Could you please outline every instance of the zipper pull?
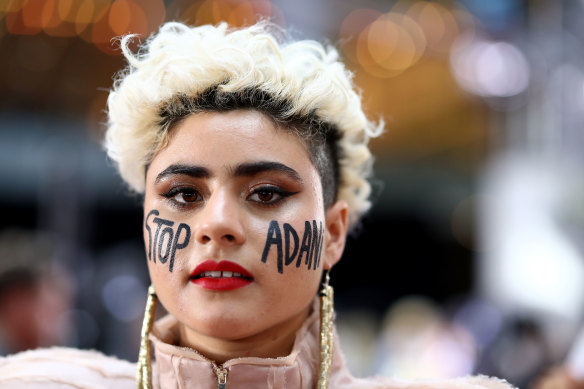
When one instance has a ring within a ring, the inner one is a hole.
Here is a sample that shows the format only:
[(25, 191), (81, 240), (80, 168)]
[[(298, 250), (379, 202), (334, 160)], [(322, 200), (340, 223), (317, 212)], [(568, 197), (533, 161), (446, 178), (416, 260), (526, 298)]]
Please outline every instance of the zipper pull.
[(218, 389), (225, 389), (227, 380), (228, 370), (222, 366), (218, 366), (215, 368), (215, 372), (217, 376), (218, 380)]

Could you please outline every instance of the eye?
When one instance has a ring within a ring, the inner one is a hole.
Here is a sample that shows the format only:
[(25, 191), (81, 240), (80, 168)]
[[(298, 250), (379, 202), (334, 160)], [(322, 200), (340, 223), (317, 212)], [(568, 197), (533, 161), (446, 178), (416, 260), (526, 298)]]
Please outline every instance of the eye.
[(193, 188), (189, 187), (179, 187), (173, 189), (162, 195), (175, 204), (182, 206), (198, 202), (203, 200), (202, 196), (198, 191)]
[(271, 185), (265, 185), (254, 189), (250, 195), (247, 199), (258, 203), (264, 205), (275, 205), (282, 201), (286, 198), (294, 194), (279, 187)]

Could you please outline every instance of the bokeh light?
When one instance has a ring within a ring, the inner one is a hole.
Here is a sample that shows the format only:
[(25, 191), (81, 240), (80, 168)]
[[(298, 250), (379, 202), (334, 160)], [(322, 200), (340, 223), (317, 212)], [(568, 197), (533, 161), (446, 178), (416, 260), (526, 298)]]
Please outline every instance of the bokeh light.
[(146, 288), (140, 279), (132, 275), (119, 275), (112, 278), (103, 286), (102, 295), (103, 303), (110, 314), (120, 321), (128, 322), (137, 319), (143, 312), (142, 303), (146, 294)]
[(391, 71), (401, 71), (415, 64), (420, 58), (425, 48), (426, 41), (423, 32), (415, 21), (407, 16), (393, 13), (380, 16), (371, 26), (368, 32), (367, 47), (372, 57), (378, 65)]
[(471, 298), (463, 303), (454, 316), (454, 321), (466, 328), (471, 332), (479, 348), (483, 349), (487, 347), (491, 344), (501, 330), (503, 325), (504, 319), (502, 312), (493, 304), (486, 301), (475, 298)]
[(463, 326), (447, 319), (436, 305), (427, 299), (421, 297), (411, 296), (400, 300), (391, 307), (384, 320), (381, 346), (382, 354), (386, 356), (381, 362), (381, 370), (384, 375), (394, 376), (411, 379), (448, 378), (466, 375), (472, 372), (476, 357), (476, 344), (471, 332)]
[(267, 19), (284, 27), (285, 19), (282, 10), (268, 0), (204, 0), (198, 1), (176, 0), (166, 6), (163, 0), (77, 0), (11, 0), (0, 5), (0, 23), (6, 26), (8, 34), (21, 35), (36, 35), (43, 32), (50, 36), (61, 37), (80, 37), (105, 53), (116, 56), (121, 53), (115, 42), (116, 38), (125, 34), (136, 34), (142, 39), (156, 30), (167, 18), (176, 19), (195, 24), (216, 23), (224, 21), (236, 27), (252, 24), (261, 19)]
[(148, 28), (148, 23), (145, 12), (140, 5), (131, 0), (117, 0), (112, 5), (109, 11), (108, 19), (112, 30), (117, 36), (119, 36), (131, 33), (140, 35), (145, 37), (149, 33)]
[(131, 19), (132, 21), (133, 2), (126, 0), (116, 0), (111, 6), (108, 13), (108, 19), (109, 25), (113, 32), (117, 35), (121, 35), (127, 32)]
[(0, 15), (4, 16), (7, 33), (19, 35), (35, 35), (43, 32), (50, 36), (61, 37), (73, 37), (78, 36), (108, 54), (117, 54), (121, 53), (112, 43), (113, 38), (130, 33), (144, 37), (156, 29), (166, 18), (166, 9), (163, 0), (145, 0), (138, 2), (131, 0), (100, 1), (96, 0), (81, 0), (77, 1), (69, 0), (17, 0), (8, 2), (0, 11)]
[(95, 10), (96, 9), (93, 0), (83, 0), (79, 3), (79, 7), (75, 13), (75, 17), (72, 21), (75, 26), (75, 30), (76, 34), (81, 35), (85, 30), (88, 25), (92, 22)]
[(97, 15), (92, 27), (90, 31), (91, 41), (95, 46), (107, 54), (115, 54), (113, 46), (111, 44), (111, 38), (117, 35), (115, 33), (111, 28), (111, 25), (109, 19), (110, 6), (102, 9)]
[(20, 7), (11, 8), (15, 11), (8, 11), (5, 18), (7, 30), (10, 34), (25, 35), (33, 35), (39, 33), (41, 30), (40, 26), (35, 29), (32, 25), (28, 25), (27, 22), (34, 21), (34, 12), (39, 10), (41, 4), (37, 3), (35, 9), (35, 3), (26, 3), (26, 7), (24, 6), (25, 2), (23, 0)]
[(42, 19), (44, 8), (51, 8), (45, 6), (51, 3), (46, 3), (42, 0), (28, 0), (22, 9), (21, 14), (22, 21), (24, 25), (32, 31), (40, 31), (43, 27)]
[(530, 66), (525, 56), (518, 47), (508, 42), (496, 41), (491, 41), (473, 36), (463, 36), (455, 42), (451, 54), (451, 62), (455, 78), (464, 89), (474, 94), (485, 97), (510, 97), (515, 96), (525, 91), (529, 85), (530, 71)]
[(580, 317), (584, 303), (584, 265), (578, 244), (572, 241), (562, 230), (557, 218), (558, 209), (565, 200), (566, 185), (561, 182), (574, 179), (573, 170), (544, 160), (535, 160), (526, 156), (501, 158), (489, 168), (484, 184), (491, 195), (483, 198), (480, 215), (482, 237), (490, 248), (485, 254), (480, 274), (487, 294), (507, 309), (519, 303), (525, 309), (551, 313), (567, 318)]
[(284, 19), (282, 11), (268, 0), (206, 0), (187, 4), (181, 0), (176, 0), (168, 6), (168, 14), (180, 13), (180, 20), (184, 20), (190, 23), (199, 24), (216, 24), (220, 22), (226, 22), (232, 26), (239, 27), (252, 24), (261, 19), (268, 19), (277, 24), (283, 25)]
[(4, 12), (9, 13), (16, 12), (20, 11), (26, 2), (25, 0), (7, 0), (9, 1), (4, 1), (0, 2), (0, 12)]
[(57, 0), (56, 5), (56, 12), (58, 13), (58, 17), (63, 21), (71, 22), (75, 19), (72, 17), (74, 8), (74, 3), (84, 3), (84, 1), (78, 1), (74, 2), (73, 0)]
[(426, 40), (426, 47), (430, 52), (447, 53), (459, 33), (459, 27), (456, 19), (453, 13), (439, 3), (435, 2), (420, 1), (413, 4), (406, 14), (415, 20), (423, 32)]
[(357, 41), (360, 34), (381, 15), (381, 12), (371, 9), (358, 9), (351, 12), (343, 21), (340, 27), (339, 36), (342, 44), (342, 48), (344, 53), (348, 59), (355, 63), (359, 62), (357, 55)]
[(459, 33), (459, 27), (453, 12), (440, 4), (423, 1), (413, 3), (401, 1), (392, 7), (391, 11), (384, 13), (371, 9), (357, 9), (350, 13), (340, 25), (339, 36), (344, 54), (353, 62), (375, 77), (382, 78), (395, 77), (414, 65), (425, 55), (435, 54), (446, 55)]

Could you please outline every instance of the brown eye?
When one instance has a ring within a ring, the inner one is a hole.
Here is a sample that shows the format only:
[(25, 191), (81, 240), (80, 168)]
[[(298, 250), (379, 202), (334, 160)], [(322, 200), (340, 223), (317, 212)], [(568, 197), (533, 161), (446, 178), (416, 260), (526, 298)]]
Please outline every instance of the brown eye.
[(198, 197), (198, 193), (185, 191), (186, 192), (179, 193), (175, 196), (175, 200), (188, 203), (197, 201), (199, 196)]
[(259, 191), (261, 192), (257, 192), (257, 196), (260, 201), (264, 202), (268, 202), (272, 200), (274, 196), (274, 194), (273, 192), (265, 191)]
[(177, 205), (185, 205), (194, 203), (202, 201), (203, 199), (200, 193), (196, 190), (192, 188), (188, 187), (177, 187), (162, 195), (173, 203)]
[(258, 203), (259, 205), (268, 206), (274, 206), (284, 201), (288, 197), (294, 194), (283, 189), (277, 186), (271, 185), (265, 185), (254, 189), (247, 199), (250, 201)]

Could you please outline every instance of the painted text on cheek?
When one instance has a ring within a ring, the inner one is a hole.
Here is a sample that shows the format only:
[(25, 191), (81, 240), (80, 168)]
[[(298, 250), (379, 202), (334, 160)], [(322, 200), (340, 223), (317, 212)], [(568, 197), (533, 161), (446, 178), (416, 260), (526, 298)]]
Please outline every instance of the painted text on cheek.
[(261, 260), (266, 263), (273, 245), (276, 251), (277, 257), (277, 268), (279, 273), (283, 273), (284, 266), (289, 266), (296, 260), (296, 267), (300, 267), (302, 263), (310, 270), (314, 270), (318, 268), (320, 262), (323, 234), (323, 226), (321, 221), (318, 225), (316, 219), (311, 222), (305, 220), (305, 228), (301, 243), (298, 234), (294, 228), (288, 223), (283, 223), (283, 233), (278, 222), (274, 220), (269, 223), (266, 241)]
[[(160, 263), (165, 264), (169, 261), (169, 271), (172, 273), (176, 251), (185, 248), (188, 244), (190, 240), (191, 232), (190, 228), (187, 224), (183, 223), (178, 224), (177, 229), (173, 228), (175, 223), (173, 221), (157, 217), (159, 214), (159, 210), (151, 210), (145, 218), (145, 227), (148, 232), (148, 259), (156, 263), (157, 259)], [(152, 228), (150, 222), (156, 225), (154, 234)]]

